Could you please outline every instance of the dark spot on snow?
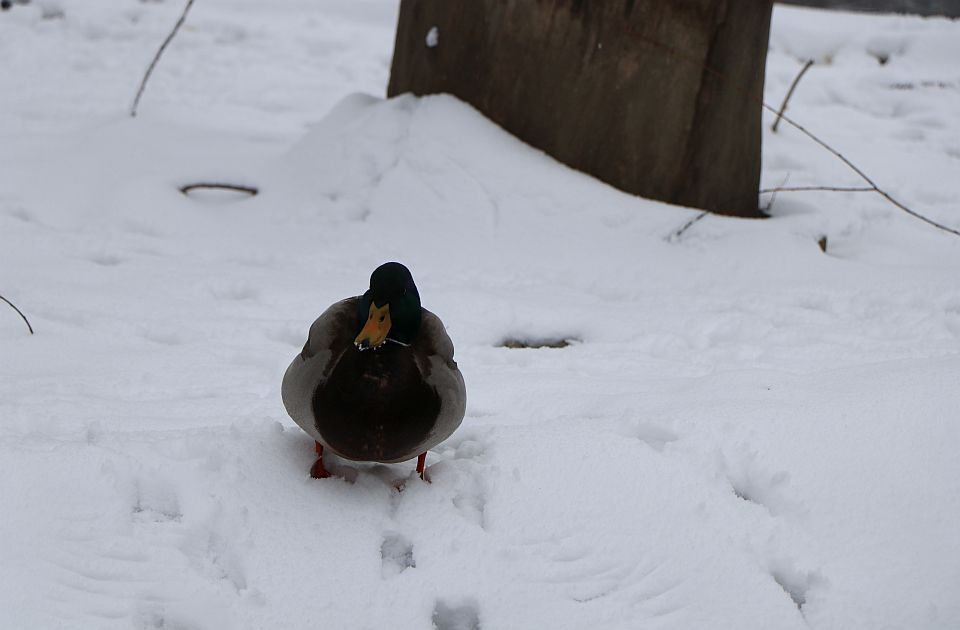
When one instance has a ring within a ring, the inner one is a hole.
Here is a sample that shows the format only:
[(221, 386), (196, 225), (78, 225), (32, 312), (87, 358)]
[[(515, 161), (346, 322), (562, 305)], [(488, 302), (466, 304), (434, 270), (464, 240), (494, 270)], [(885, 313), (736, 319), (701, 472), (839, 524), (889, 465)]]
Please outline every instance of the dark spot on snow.
[(828, 239), (826, 235), (822, 235), (817, 241), (820, 248), (822, 252), (826, 253), (827, 249)]
[(433, 627), (437, 630), (480, 630), (479, 613), (475, 603), (463, 603), (459, 605), (451, 605), (441, 600), (437, 602), (432, 615)]
[(384, 578), (394, 577), (409, 568), (415, 568), (416, 564), (413, 553), (413, 545), (405, 538), (398, 534), (386, 534), (381, 545), (382, 573)]
[(112, 266), (116, 266), (122, 263), (123, 259), (116, 255), (103, 253), (105, 254), (97, 254), (89, 256), (89, 261), (95, 264), (108, 267)]
[(65, 16), (65, 12), (59, 7), (51, 5), (41, 5), (41, 19), (48, 20), (63, 19)]
[(551, 348), (558, 349), (567, 347), (579, 341), (577, 338), (508, 338), (502, 341), (498, 346), (499, 347), (514, 349), (528, 349)]
[(259, 193), (259, 189), (255, 187), (219, 182), (200, 182), (184, 185), (179, 188), (180, 192), (186, 196), (201, 199), (230, 201), (235, 199), (255, 196)]

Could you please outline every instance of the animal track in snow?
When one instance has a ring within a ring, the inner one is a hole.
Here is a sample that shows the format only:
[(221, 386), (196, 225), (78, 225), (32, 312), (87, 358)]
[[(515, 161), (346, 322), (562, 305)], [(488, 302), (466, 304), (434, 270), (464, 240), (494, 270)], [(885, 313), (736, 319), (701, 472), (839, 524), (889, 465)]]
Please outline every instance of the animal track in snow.
[(170, 617), (166, 614), (156, 611), (142, 612), (139, 618), (140, 625), (139, 628), (146, 630), (195, 630), (200, 627), (179, 619), (175, 619)]
[(381, 547), (382, 569), (382, 577), (387, 578), (394, 577), (409, 568), (415, 568), (416, 564), (413, 552), (413, 544), (400, 534), (390, 533), (385, 535)]
[(12, 218), (25, 223), (37, 223), (36, 217), (26, 209), (18, 205), (4, 212), (6, 215)]
[(771, 563), (770, 575), (791, 599), (801, 613), (808, 600), (808, 596), (811, 589), (823, 583), (823, 577), (817, 572), (806, 572), (799, 570), (790, 562), (781, 560)]
[(435, 606), (432, 617), (433, 627), (437, 630), (480, 630), (479, 611), (475, 602), (464, 602), (457, 605), (448, 603), (442, 600), (438, 600)]
[(252, 285), (245, 283), (237, 283), (213, 287), (212, 291), (215, 297), (221, 300), (243, 301), (250, 300), (256, 301), (260, 295), (259, 289)]
[(728, 460), (724, 466), (727, 478), (735, 495), (741, 499), (764, 507), (771, 515), (776, 516), (786, 513), (800, 514), (804, 512), (803, 506), (788, 497), (785, 488), (789, 485), (790, 475), (787, 471), (768, 472), (756, 463), (756, 453), (749, 452), (743, 455), (738, 461), (732, 462)]
[(135, 520), (142, 522), (180, 522), (183, 516), (178, 495), (171, 485), (156, 481), (147, 482), (141, 481), (136, 484), (136, 495), (132, 510)]
[(628, 438), (634, 438), (644, 443), (651, 448), (658, 452), (662, 452), (667, 444), (675, 441), (680, 438), (676, 433), (669, 429), (657, 425), (639, 422), (626, 422), (616, 429), (616, 433)]
[(117, 266), (124, 262), (124, 259), (114, 254), (104, 253), (100, 253), (87, 256), (87, 260), (95, 264), (108, 267)]
[(277, 325), (273, 327), (265, 330), (264, 334), (266, 338), (272, 341), (285, 344), (298, 349), (302, 348), (306, 339), (305, 332), (301, 326), (283, 325)]
[(478, 525), (482, 529), (486, 529), (485, 517), (486, 501), (486, 496), (479, 482), (474, 482), (453, 497), (452, 501), (454, 505), (461, 513), (464, 517)]
[(235, 591), (239, 594), (247, 589), (248, 585), (245, 572), (241, 558), (234, 549), (233, 541), (229, 540), (214, 529), (205, 528), (191, 532), (184, 538), (179, 547), (186, 557), (189, 558), (200, 574), (209, 578), (214, 582), (225, 581), (232, 585)]
[(186, 342), (185, 336), (178, 330), (154, 325), (143, 327), (142, 337), (147, 340), (159, 344), (169, 346), (175, 346), (180, 345)]

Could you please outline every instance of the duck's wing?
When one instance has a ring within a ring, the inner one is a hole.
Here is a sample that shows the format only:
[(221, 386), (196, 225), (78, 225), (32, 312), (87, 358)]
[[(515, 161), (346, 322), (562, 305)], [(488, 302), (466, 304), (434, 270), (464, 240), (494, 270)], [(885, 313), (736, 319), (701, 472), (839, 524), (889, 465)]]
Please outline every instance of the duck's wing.
[(358, 298), (352, 297), (333, 304), (320, 315), (310, 327), (308, 338), (300, 354), (295, 357), (287, 369), (282, 381), (281, 393), (284, 406), (293, 420), (316, 440), (320, 440), (312, 410), (313, 395), (329, 375), (330, 371), (344, 351), (350, 347), (356, 334)]
[(453, 433), (462, 421), (465, 412), (466, 402), (465, 384), (454, 357), (454, 346), (440, 318), (426, 309), (422, 309), (421, 325), (418, 335), (418, 344), (423, 344), (422, 351), (417, 352), (422, 372), (427, 383), (436, 389), (441, 400), (441, 405), (431, 442), (435, 445)]

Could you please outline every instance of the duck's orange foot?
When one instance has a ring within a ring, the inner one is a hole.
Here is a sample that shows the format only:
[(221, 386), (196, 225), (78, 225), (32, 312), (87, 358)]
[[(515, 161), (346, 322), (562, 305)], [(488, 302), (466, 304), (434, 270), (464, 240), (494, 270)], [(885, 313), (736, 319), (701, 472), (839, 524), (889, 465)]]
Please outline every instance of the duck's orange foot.
[(330, 472), (325, 469), (322, 458), (319, 458), (313, 465), (310, 470), (310, 474), (312, 478), (319, 479), (328, 478), (332, 476)]
[(332, 476), (331, 473), (327, 471), (323, 463), (323, 447), (319, 442), (315, 442), (315, 448), (318, 458), (311, 468), (310, 473), (311, 477), (317, 479), (328, 478)]

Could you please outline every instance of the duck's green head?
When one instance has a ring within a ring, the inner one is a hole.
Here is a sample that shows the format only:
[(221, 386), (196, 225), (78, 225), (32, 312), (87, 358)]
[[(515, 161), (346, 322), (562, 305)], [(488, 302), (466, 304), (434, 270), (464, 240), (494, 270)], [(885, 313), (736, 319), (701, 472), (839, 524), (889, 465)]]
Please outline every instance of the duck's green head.
[(406, 345), (413, 342), (421, 322), (421, 307), (419, 293), (409, 270), (402, 264), (395, 262), (388, 262), (378, 267), (371, 275), (370, 287), (359, 300), (358, 315), (362, 328), (354, 341), (356, 346), (360, 351), (378, 347), (390, 340)]

